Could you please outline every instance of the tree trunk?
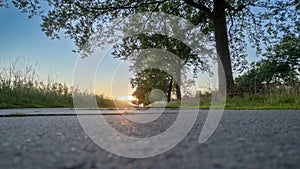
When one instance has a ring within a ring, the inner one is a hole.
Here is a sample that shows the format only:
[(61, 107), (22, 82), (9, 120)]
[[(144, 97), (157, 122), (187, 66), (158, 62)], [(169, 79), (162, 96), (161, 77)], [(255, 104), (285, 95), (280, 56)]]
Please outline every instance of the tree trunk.
[[(225, 8), (225, 4), (224, 0), (214, 0), (213, 20), (216, 45), (217, 53), (219, 57), (218, 62), (219, 87), (220, 92), (222, 92), (226, 87), (228, 95), (230, 96), (234, 85), (232, 71), (231, 60), (229, 51), (229, 47), (227, 29), (226, 23)], [(223, 70), (224, 68), (224, 72), (223, 74)], [(225, 72), (225, 77), (224, 75)]]
[(177, 82), (175, 85), (176, 91), (176, 96), (177, 100), (181, 100), (181, 91), (180, 86)]
[(169, 103), (171, 100), (172, 84), (173, 84), (173, 77), (171, 77), (169, 84), (168, 90), (167, 93), (167, 102)]
[(180, 89), (181, 83), (181, 69), (183, 68), (178, 69), (176, 72), (176, 77), (177, 75), (176, 79), (177, 77), (175, 85), (176, 93), (176, 98), (177, 100), (181, 100), (181, 87)]

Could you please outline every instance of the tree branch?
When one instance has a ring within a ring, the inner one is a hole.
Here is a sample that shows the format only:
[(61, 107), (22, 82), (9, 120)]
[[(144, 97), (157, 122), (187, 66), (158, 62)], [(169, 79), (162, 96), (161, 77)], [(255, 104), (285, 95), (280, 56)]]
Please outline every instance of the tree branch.
[(163, 3), (167, 1), (168, 0), (163, 0), (159, 1), (153, 1), (141, 3), (139, 3), (143, 1), (138, 2), (134, 5), (130, 4), (125, 4), (117, 6), (106, 6), (100, 7), (102, 6), (94, 7), (86, 7), (81, 4), (82, 3), (76, 2), (75, 5), (84, 10), (86, 10), (101, 11), (106, 12), (115, 10), (130, 9), (135, 9), (139, 7), (144, 6), (155, 4), (159, 4), (158, 5)]
[(212, 17), (212, 11), (202, 3), (197, 3), (192, 0), (184, 0), (184, 2), (185, 2), (193, 7), (194, 7), (202, 11), (207, 17), (211, 19)]
[(173, 9), (170, 13), (171, 14), (175, 15), (174, 13), (178, 8), (179, 10), (179, 6), (180, 8), (183, 4), (184, 3), (180, 3), (174, 8)]

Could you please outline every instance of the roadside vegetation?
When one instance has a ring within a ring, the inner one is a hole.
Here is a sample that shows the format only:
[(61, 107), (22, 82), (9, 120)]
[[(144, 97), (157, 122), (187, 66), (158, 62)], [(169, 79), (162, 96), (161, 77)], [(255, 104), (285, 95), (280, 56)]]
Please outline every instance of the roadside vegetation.
[(70, 89), (66, 84), (57, 82), (49, 75), (46, 79), (42, 79), (38, 73), (38, 65), (31, 63), (24, 58), (20, 57), (6, 64), (6, 66), (3, 66), (5, 63), (1, 66), (0, 73), (0, 108), (12, 108), (35, 107), (72, 107), (72, 99)]
[[(39, 64), (33, 64), (29, 61), (22, 57), (13, 60), (5, 63), (2, 60), (0, 71), (0, 109), (9, 108), (39, 108), (62, 107), (73, 107), (73, 94), (86, 95), (84, 92), (80, 92), (77, 88), (68, 86), (66, 83), (59, 82), (55, 80), (54, 75), (50, 73), (45, 79), (39, 73)], [(113, 101), (106, 99), (101, 95), (96, 96), (97, 104), (101, 107), (113, 107)]]
[[(279, 43), (268, 49), (260, 61), (252, 63), (249, 68), (240, 75), (235, 78), (235, 87), (228, 93), (225, 108), (228, 109), (300, 109), (300, 42), (299, 35), (294, 35), (290, 34), (283, 37)], [(38, 64), (33, 64), (24, 58), (19, 58), (1, 67), (0, 72), (0, 108), (54, 107), (73, 107), (73, 95), (82, 96), (83, 100), (79, 100), (81, 107), (89, 107), (92, 102), (89, 98), (93, 99), (95, 98), (99, 108), (125, 108), (129, 106), (126, 101), (106, 99), (103, 95), (94, 95), (81, 91), (75, 87), (71, 87), (64, 83), (59, 82), (52, 77), (51, 74), (44, 78), (39, 74)], [(178, 97), (178, 87), (169, 76), (164, 76), (164, 72), (154, 73), (160, 75), (157, 80), (152, 71), (138, 79), (132, 79), (131, 83), (136, 89), (133, 94), (140, 100), (140, 103), (148, 104), (151, 91), (156, 88), (163, 89), (164, 93), (158, 93), (157, 97), (151, 95), (153, 100), (150, 102), (160, 101), (162, 94), (168, 96), (166, 107), (181, 107), (180, 97), (181, 99), (181, 92)], [(188, 96), (188, 103), (187, 107), (208, 109), (211, 105), (211, 99), (212, 93), (217, 92), (216, 90), (210, 90), (207, 92), (197, 92), (196, 96)], [(195, 101), (195, 97), (200, 98), (200, 106)], [(177, 97), (171, 101), (171, 92)], [(164, 77), (166, 81), (161, 80)], [(159, 104), (154, 105), (159, 107)]]
[[(229, 98), (227, 98), (225, 106), (225, 109), (236, 110), (267, 110), (278, 109), (276, 110), (283, 109), (300, 109), (300, 97), (299, 93), (292, 94), (288, 94), (286, 90), (285, 92), (279, 93), (264, 93), (246, 94), (242, 96), (236, 96)], [(204, 94), (200, 96), (200, 105), (195, 107), (196, 103), (191, 102), (188, 108), (194, 108), (207, 109), (211, 108), (211, 94)], [(171, 102), (167, 104), (167, 107), (172, 108), (176, 108), (180, 107), (180, 103), (176, 102)]]
[[(263, 55), (260, 61), (251, 63), (249, 68), (241, 74), (235, 78), (234, 82), (235, 84), (233, 89), (228, 93), (225, 108), (228, 109), (300, 109), (300, 41), (299, 34), (294, 34), (290, 33), (282, 37), (279, 43), (271, 47), (267, 48), (267, 50)], [(194, 106), (196, 105), (191, 98), (189, 107), (209, 109), (211, 105), (211, 94), (218, 91), (211, 89), (207, 92), (198, 92), (196, 96), (200, 98), (200, 106)], [(180, 103), (174, 101), (167, 104), (168, 107), (180, 107)]]
[[(174, 22), (164, 22), (163, 26), (158, 24), (158, 32), (169, 32), (173, 35), (160, 35), (151, 31), (143, 35), (139, 33), (134, 36), (125, 36), (135, 34), (132, 30), (153, 30), (148, 17), (141, 17), (125, 23), (125, 27), (114, 26), (108, 31), (102, 31), (100, 36), (96, 38), (100, 43), (94, 44), (99, 47), (120, 38), (119, 34), (114, 32), (123, 31), (125, 38), (115, 44), (111, 53), (115, 58), (131, 60), (134, 64), (130, 69), (135, 73), (130, 83), (135, 89), (133, 95), (142, 103), (146, 105), (151, 103), (151, 92), (155, 89), (160, 89), (166, 97), (167, 107), (180, 107), (180, 98), (187, 97), (190, 101), (188, 107), (195, 107), (193, 97), (200, 97), (200, 108), (209, 108), (210, 104), (211, 94), (218, 90), (211, 90), (207, 93), (201, 93), (185, 96), (186, 92), (181, 91), (181, 84), (193, 84), (193, 81), (188, 81), (179, 73), (186, 71), (183, 66), (188, 66), (193, 71), (194, 75), (201, 72), (210, 72), (207, 58), (211, 54), (210, 50), (200, 47), (203, 52), (203, 57), (175, 38), (178, 31), (187, 40), (195, 34), (200, 35), (204, 34), (208, 36), (207, 40), (215, 45), (216, 53), (220, 58), (218, 65), (222, 64), (225, 74), (225, 80), (219, 75), (219, 90), (223, 91), (222, 87), (226, 87), (227, 96), (226, 108), (231, 109), (299, 109), (299, 103), (300, 66), (299, 13), (300, 7), (299, 0), (285, 1), (287, 0), (267, 1), (263, 0), (237, 1), (142, 1), (132, 5), (132, 1), (96, 1), (92, 4), (77, 0), (60, 2), (55, 0), (48, 0), (45, 4), (35, 0), (21, 1), (15, 1), (11, 4), (0, 0), (0, 8), (14, 6), (30, 18), (34, 16), (42, 17), (41, 30), (49, 37), (55, 39), (62, 37), (68, 37), (73, 40), (76, 47), (75, 51), (86, 57), (92, 52), (93, 45), (87, 45), (90, 37), (115, 19), (141, 13), (155, 12), (154, 18), (161, 18), (155, 16), (158, 12), (174, 15), (188, 21), (194, 25), (199, 25), (192, 32), (187, 34), (187, 24), (174, 24)], [(38, 71), (34, 66), (12, 64), (11, 66), (0, 70), (0, 108), (19, 107), (68, 107), (73, 106), (73, 95), (94, 96), (62, 83), (53, 80), (49, 77), (43, 80), (37, 75)], [(162, 49), (177, 55), (182, 61), (171, 62), (165, 59), (167, 55), (163, 53), (157, 53), (150, 59), (138, 56), (132, 53), (139, 54), (139, 50), (150, 49)], [(247, 58), (249, 46), (256, 50), (256, 54), (261, 60), (249, 66)], [(96, 96), (99, 107), (114, 107), (114, 101), (106, 99), (102, 96)], [(142, 71), (146, 66), (157, 65), (161, 68), (166, 68), (168, 72), (157, 70), (149, 70)], [(162, 101), (162, 97), (153, 95), (154, 101)], [(88, 107), (90, 103), (88, 99), (81, 104)], [(146, 24), (133, 24), (135, 20)], [(195, 40), (202, 41), (197, 36)], [(236, 72), (239, 76), (234, 78)], [(170, 65), (175, 65), (173, 69)], [(225, 81), (226, 85), (221, 83)]]
[(235, 90), (233, 90), (233, 98), (229, 98), (226, 106), (227, 108), (256, 109), (300, 109), (300, 39), (299, 34), (288, 34), (283, 37), (279, 43), (267, 49), (267, 51), (259, 62), (252, 63), (250, 67), (246, 72), (235, 79)]
[[(59, 82), (49, 75), (45, 80), (38, 73), (38, 64), (32, 64), (24, 58), (19, 58), (9, 63), (7, 66), (2, 66), (0, 70), (0, 109), (7, 108), (39, 108), (62, 107), (73, 107), (73, 95), (75, 94), (83, 96), (91, 95), (84, 92), (80, 92), (78, 88), (71, 87), (64, 83)], [(287, 78), (288, 83), (270, 82), (266, 83), (264, 79), (259, 79), (261, 73), (266, 74), (262, 70), (266, 64), (264, 60), (264, 64), (258, 64), (247, 72), (236, 78), (236, 89), (234, 92), (233, 97), (227, 97), (225, 109), (300, 109), (300, 90), (299, 81)], [(213, 90), (204, 93), (198, 92), (197, 97), (200, 97), (200, 106), (190, 98), (188, 108), (192, 108), (209, 109), (211, 105), (211, 96), (214, 91)], [(99, 108), (125, 108), (127, 104), (123, 101), (118, 101), (105, 98), (103, 95), (97, 95), (96, 100)], [(173, 100), (167, 104), (167, 107), (174, 108), (180, 108), (180, 101)], [(276, 71), (270, 71), (274, 74), (269, 76), (275, 76)]]

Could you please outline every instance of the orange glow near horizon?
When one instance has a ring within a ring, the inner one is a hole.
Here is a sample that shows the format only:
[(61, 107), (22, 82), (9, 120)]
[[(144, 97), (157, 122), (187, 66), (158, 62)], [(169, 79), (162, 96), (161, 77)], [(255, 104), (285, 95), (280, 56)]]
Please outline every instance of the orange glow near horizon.
[(137, 98), (132, 96), (121, 96), (117, 98), (118, 100), (127, 101), (132, 101), (137, 100)]

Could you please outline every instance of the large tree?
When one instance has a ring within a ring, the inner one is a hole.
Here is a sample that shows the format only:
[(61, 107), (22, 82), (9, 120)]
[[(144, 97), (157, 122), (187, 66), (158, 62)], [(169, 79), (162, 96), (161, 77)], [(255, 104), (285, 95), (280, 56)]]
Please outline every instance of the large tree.
[[(207, 55), (203, 52), (202, 56), (198, 56), (193, 50), (184, 44), (184, 43), (172, 38), (158, 34), (140, 34), (136, 36), (131, 36), (124, 39), (121, 43), (117, 43), (114, 47), (114, 52), (112, 53), (115, 57), (120, 58), (125, 60), (129, 60), (133, 63), (130, 69), (135, 72), (135, 76), (131, 81), (132, 86), (137, 88), (135, 89), (140, 91), (137, 93), (146, 92), (150, 92), (151, 86), (145, 87), (147, 85), (151, 84), (155, 86), (155, 81), (160, 81), (164, 82), (168, 88), (164, 91), (167, 96), (167, 101), (169, 102), (171, 98), (171, 92), (175, 87), (176, 98), (180, 101), (182, 93), (180, 87), (182, 85), (181, 81), (183, 77), (182, 74), (185, 73), (186, 69), (193, 66), (193, 71), (195, 76), (200, 71), (210, 71), (207, 63), (209, 51)], [(151, 59), (142, 56), (143, 54), (139, 52), (136, 53), (132, 51), (138, 51), (147, 50), (148, 48), (153, 49), (159, 49), (145, 54), (144, 55), (151, 55)], [(143, 70), (145, 69), (153, 67), (153, 65), (157, 69), (163, 70), (161, 72), (152, 70), (148, 71)], [(135, 83), (137, 82), (141, 82), (140, 78), (144, 80), (141, 81), (154, 81), (149, 83)], [(166, 78), (167, 75), (168, 79), (165, 83)], [(157, 73), (157, 75), (149, 75)], [(149, 90), (144, 90), (147, 88)], [(142, 87), (138, 87), (141, 85)]]
[[(46, 35), (53, 38), (60, 38), (62, 32), (75, 41), (79, 51), (83, 49), (90, 36), (102, 25), (114, 18), (140, 12), (163, 12), (185, 18), (195, 25), (200, 25), (204, 33), (211, 35), (215, 40), (217, 53), (223, 66), (228, 90), (233, 88), (232, 64), (234, 68), (243, 68), (245, 64), (246, 50), (248, 41), (252, 42), (259, 53), (260, 52), (261, 40), (267, 45), (277, 39), (280, 31), (292, 32), (294, 28), (294, 24), (299, 22), (299, 12), (295, 9), (299, 9), (299, 4), (298, 0), (289, 1), (285, 0), (276, 0), (272, 1), (260, 0), (200, 0), (196, 1), (192, 0), (127, 0), (123, 1), (115, 0), (105, 0), (101, 1), (87, 0), (47, 0), (49, 8), (44, 8), (40, 7), (45, 5), (36, 0), (12, 0), (13, 4), (23, 12), (29, 13), (29, 17), (41, 14), (43, 19), (42, 28)], [(5, 4), (5, 1), (1, 0), (0, 4)]]
[(162, 91), (167, 97), (167, 101), (169, 102), (171, 98), (171, 93), (173, 82), (173, 80), (171, 76), (160, 70), (156, 69), (147, 69), (140, 72), (139, 71), (135, 77), (136, 78), (131, 79), (131, 83), (133, 88), (135, 88), (135, 90), (132, 95), (139, 99), (139, 103), (149, 104), (150, 102), (149, 98), (150, 94), (154, 89), (158, 89)]

